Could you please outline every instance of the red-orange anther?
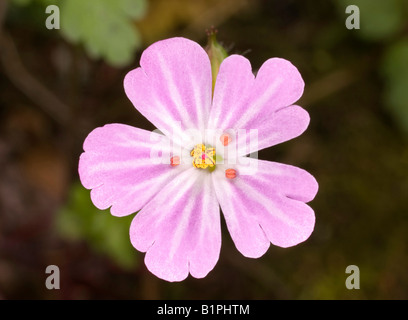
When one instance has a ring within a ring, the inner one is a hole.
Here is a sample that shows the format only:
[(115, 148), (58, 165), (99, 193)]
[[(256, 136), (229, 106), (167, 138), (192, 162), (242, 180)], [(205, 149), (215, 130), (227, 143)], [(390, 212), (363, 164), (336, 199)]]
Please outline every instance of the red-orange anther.
[(180, 164), (180, 157), (178, 156), (173, 156), (172, 158), (171, 156), (170, 163), (172, 167), (176, 166)]
[(230, 179), (234, 179), (235, 178), (237, 174), (235, 169), (227, 169), (226, 171), (225, 169), (225, 174), (226, 178)]
[(231, 141), (232, 140), (230, 135), (226, 133), (225, 133), (221, 135), (220, 138), (221, 143), (225, 146), (227, 146)]

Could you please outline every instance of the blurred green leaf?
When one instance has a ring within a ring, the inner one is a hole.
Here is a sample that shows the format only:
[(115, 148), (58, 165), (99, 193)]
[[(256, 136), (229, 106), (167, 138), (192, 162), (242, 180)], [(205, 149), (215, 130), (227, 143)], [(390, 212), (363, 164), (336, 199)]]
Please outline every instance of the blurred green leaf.
[(116, 2), (121, 4), (119, 7), (123, 12), (125, 14), (136, 20), (140, 19), (144, 17), (147, 11), (147, 1), (145, 0), (139, 1), (141, 0), (122, 0)]
[(383, 74), (387, 77), (393, 78), (406, 77), (408, 74), (408, 39), (403, 39), (398, 42), (394, 43), (393, 45), (388, 47), (387, 51), (385, 52), (383, 61), (382, 70)]
[(360, 10), (360, 29), (356, 31), (363, 39), (376, 41), (379, 40), (384, 40), (399, 31), (402, 27), (406, 19), (406, 13), (404, 13), (405, 8), (403, 2), (407, 0), (386, 0), (388, 1), (380, 0), (338, 0), (339, 9), (344, 13), (347, 6), (352, 5), (358, 6)]
[(11, 0), (12, 3), (17, 5), (20, 6), (24, 6), (29, 4), (32, 0)]
[(140, 35), (133, 22), (145, 16), (147, 4), (146, 0), (79, 0), (66, 0), (61, 3), (61, 33), (70, 41), (76, 43), (82, 43), (90, 56), (94, 58), (103, 58), (109, 63), (115, 66), (122, 66), (131, 62), (135, 50), (140, 47), (141, 43)]
[(11, 3), (20, 6), (25, 6), (32, 3), (33, 2), (38, 4), (47, 5), (45, 6), (52, 5), (59, 5), (61, 0), (11, 0)]
[(130, 243), (129, 232), (130, 224), (133, 216), (130, 216), (121, 218), (112, 216), (108, 210), (100, 211), (91, 203), (89, 192), (78, 183), (71, 186), (71, 191), (66, 206), (62, 208), (57, 216), (56, 225), (58, 231), (62, 237), (68, 240), (75, 241), (83, 240), (87, 241), (93, 250), (108, 256), (123, 268), (130, 269), (135, 267), (137, 262), (137, 253)]
[(382, 73), (386, 82), (385, 85), (385, 103), (394, 117), (396, 121), (408, 135), (408, 39), (404, 39), (390, 46), (385, 53), (381, 68)]

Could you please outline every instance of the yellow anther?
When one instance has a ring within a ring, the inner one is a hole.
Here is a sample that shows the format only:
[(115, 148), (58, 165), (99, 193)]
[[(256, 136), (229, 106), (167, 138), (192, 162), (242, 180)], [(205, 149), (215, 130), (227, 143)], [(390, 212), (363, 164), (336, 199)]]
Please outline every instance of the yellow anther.
[(193, 158), (193, 166), (196, 168), (200, 168), (205, 169), (208, 167), (212, 168), (215, 164), (215, 148), (210, 147), (206, 147), (202, 144), (197, 144), (194, 148), (190, 153)]

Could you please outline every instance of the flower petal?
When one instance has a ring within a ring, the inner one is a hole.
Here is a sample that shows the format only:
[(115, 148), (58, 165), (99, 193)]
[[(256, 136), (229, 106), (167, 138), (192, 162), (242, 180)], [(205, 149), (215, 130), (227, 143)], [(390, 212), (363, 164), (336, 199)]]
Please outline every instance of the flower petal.
[(141, 67), (130, 71), (126, 76), (124, 82), (125, 92), (138, 111), (143, 115), (167, 136), (175, 140), (182, 139), (183, 131), (190, 129), (205, 130), (211, 105), (212, 84), (211, 67), (208, 56), (201, 46), (190, 40), (183, 38), (172, 38), (154, 43), (143, 52), (140, 62)]
[(257, 128), (255, 132), (255, 138), (251, 135), (251, 131), (246, 131), (242, 134), (238, 131), (238, 142), (236, 145), (236, 152), (238, 156), (243, 156), (292, 139), (302, 134), (307, 128), (310, 121), (310, 117), (307, 111), (299, 106), (295, 105), (292, 105), (278, 110), (269, 118), (264, 118), (263, 121), (259, 120), (257, 124)]
[(186, 278), (190, 272), (193, 277), (203, 278), (213, 269), (219, 257), (221, 244), (220, 209), (212, 185), (211, 175), (206, 172), (191, 168), (178, 176), (173, 180), (134, 217), (130, 230), (131, 242), (136, 249), (146, 253), (145, 262), (148, 269), (157, 276), (168, 281), (180, 281)]
[[(302, 133), (306, 128), (309, 122), (308, 113), (299, 107), (285, 110), (299, 99), (303, 93), (304, 83), (299, 71), (289, 61), (279, 58), (273, 58), (268, 60), (263, 64), (254, 79), (249, 61), (244, 57), (237, 55), (232, 55), (224, 60), (220, 67), (214, 91), (214, 98), (210, 116), (209, 127), (224, 130), (233, 129), (237, 131), (241, 129), (258, 131), (259, 138), (257, 150), (251, 149), (250, 153), (293, 138)], [(282, 120), (286, 125), (278, 125)]]
[(210, 114), (210, 120), (207, 127), (214, 129), (230, 129), (235, 128), (234, 124), (238, 123), (246, 105), (246, 101), (251, 92), (255, 78), (252, 72), (252, 68), (249, 60), (242, 56), (238, 55), (232, 55), (223, 60), (218, 73), (214, 90), (213, 102)]
[(309, 237), (314, 228), (315, 218), (313, 210), (304, 203), (313, 199), (317, 191), (318, 187), (316, 180), (309, 173), (299, 168), (282, 164), (245, 158), (246, 165), (236, 164), (237, 177), (233, 179), (226, 179), (223, 169), (219, 168), (214, 172), (214, 184), (218, 200), (225, 217), (228, 229), (237, 248), (243, 255), (250, 257), (258, 257), (265, 253), (270, 243), (282, 247), (289, 247), (304, 241)]
[[(124, 216), (138, 211), (169, 181), (176, 175), (186, 168), (185, 166), (171, 167), (169, 163), (171, 148), (168, 138), (162, 135), (126, 125), (118, 124), (108, 124), (103, 127), (97, 128), (90, 133), (84, 143), (84, 153), (81, 154), (79, 164), (79, 174), (82, 184), (88, 189), (92, 189), (91, 198), (95, 206), (102, 210), (111, 207), (111, 214), (117, 216)], [(168, 159), (167, 163), (162, 159)]]

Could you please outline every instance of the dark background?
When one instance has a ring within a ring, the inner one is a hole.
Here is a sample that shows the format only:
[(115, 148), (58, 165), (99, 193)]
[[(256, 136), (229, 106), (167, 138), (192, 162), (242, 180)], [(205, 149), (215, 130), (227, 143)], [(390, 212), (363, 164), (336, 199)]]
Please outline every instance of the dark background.
[[(408, 110), (408, 3), (404, 0), (329, 0), (268, 1), (222, 0), (158, 0), (136, 1), (135, 12), (117, 14), (117, 26), (108, 24), (112, 10), (103, 7), (116, 0), (83, 0), (88, 9), (75, 7), (75, 0), (0, 0), (0, 299), (408, 299), (407, 216)], [(213, 271), (204, 279), (188, 278), (180, 283), (167, 283), (150, 274), (143, 262), (144, 255), (131, 248), (128, 231), (132, 217), (114, 218), (106, 211), (100, 212), (90, 203), (89, 192), (80, 185), (77, 168), (84, 138), (96, 127), (109, 123), (124, 123), (150, 130), (154, 127), (139, 114), (125, 96), (122, 83), (125, 74), (137, 66), (142, 50), (155, 41), (174, 36), (185, 36), (206, 46), (206, 29), (213, 25), (219, 30), (218, 39), (232, 53), (244, 54), (250, 61), (256, 71), (267, 58), (283, 57), (298, 67), (306, 83), (304, 95), (298, 103), (311, 113), (311, 125), (302, 136), (278, 146), (261, 151), (258, 157), (302, 167), (315, 176), (320, 186), (317, 196), (310, 204), (316, 212), (316, 229), (307, 241), (295, 247), (284, 249), (272, 246), (260, 259), (246, 259), (235, 248), (223, 223), (223, 242), (220, 259)], [(61, 30), (47, 30), (45, 6), (55, 3), (61, 8)], [(347, 4), (359, 5), (361, 17), (360, 30), (348, 30), (345, 25)], [(45, 286), (47, 265), (58, 265), (62, 281), (59, 290), (48, 290)], [(357, 265), (360, 270), (360, 290), (348, 290), (345, 285), (347, 265)], [(91, 19), (93, 12), (99, 12), (99, 19)]]

